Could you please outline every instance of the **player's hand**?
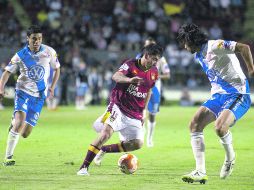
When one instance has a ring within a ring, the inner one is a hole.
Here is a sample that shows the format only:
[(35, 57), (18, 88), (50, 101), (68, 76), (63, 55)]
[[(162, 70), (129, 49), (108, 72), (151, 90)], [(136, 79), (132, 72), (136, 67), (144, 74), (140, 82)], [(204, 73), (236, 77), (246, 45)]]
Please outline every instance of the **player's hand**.
[(49, 88), (49, 99), (52, 99), (54, 96), (54, 89), (53, 88)]
[(142, 78), (138, 77), (133, 77), (131, 78), (130, 79), (130, 83), (135, 83), (139, 84), (144, 82), (144, 80)]

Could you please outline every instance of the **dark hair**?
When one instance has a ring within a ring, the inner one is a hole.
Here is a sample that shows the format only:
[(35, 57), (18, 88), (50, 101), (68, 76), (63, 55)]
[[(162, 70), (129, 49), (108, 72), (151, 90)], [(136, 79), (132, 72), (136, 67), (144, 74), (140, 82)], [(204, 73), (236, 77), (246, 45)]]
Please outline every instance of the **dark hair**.
[(161, 57), (163, 52), (163, 48), (157, 44), (151, 43), (153, 44), (150, 44), (142, 48), (142, 54), (143, 56), (146, 52), (148, 55), (155, 55), (155, 56), (159, 55)]
[(190, 24), (185, 24), (180, 27), (178, 31), (178, 34), (177, 39), (180, 44), (180, 45), (184, 45), (186, 43), (189, 45), (193, 45), (198, 47), (207, 42), (208, 40), (207, 35), (196, 25), (192, 23), (188, 23)]
[(34, 25), (30, 26), (27, 30), (27, 34), (28, 38), (31, 34), (38, 33), (42, 33), (42, 31), (41, 27), (40, 27), (37, 25)]
[(148, 41), (149, 41), (155, 43), (157, 42), (153, 39), (155, 38), (149, 37), (145, 40)]

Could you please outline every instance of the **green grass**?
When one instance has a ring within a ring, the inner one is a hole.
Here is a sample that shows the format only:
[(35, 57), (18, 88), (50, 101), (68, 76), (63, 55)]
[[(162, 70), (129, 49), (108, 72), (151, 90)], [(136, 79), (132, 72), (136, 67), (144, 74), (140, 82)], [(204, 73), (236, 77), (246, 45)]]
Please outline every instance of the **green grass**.
[[(145, 146), (140, 150), (133, 152), (139, 159), (140, 167), (134, 175), (126, 175), (121, 173), (117, 167), (117, 161), (121, 154), (107, 154), (104, 160), (101, 167), (91, 166), (89, 171), (92, 176), (77, 176), (76, 173), (86, 153), (88, 146), (97, 135), (90, 126), (98, 116), (104, 112), (105, 107), (90, 107), (86, 110), (82, 111), (77, 111), (72, 107), (61, 107), (56, 111), (48, 111), (44, 108), (37, 126), (34, 129), (31, 135), (26, 139), (21, 138), (15, 152), (16, 165), (13, 167), (6, 167), (0, 166), (0, 190), (24, 189), (27, 190), (66, 189), (70, 190), (77, 189), (100, 190), (151, 190), (167, 189), (174, 190), (179, 189), (184, 190), (190, 189), (241, 190), (254, 189), (254, 154), (253, 147), (254, 141), (253, 137), (254, 131), (253, 118), (254, 112), (253, 107), (232, 129), (235, 147), (237, 154), (237, 160), (234, 171), (231, 177), (226, 180), (219, 180), (219, 172), (224, 159), (224, 152), (214, 132), (213, 125), (208, 126), (205, 131), (207, 174), (208, 172), (209, 180), (206, 185), (194, 184), (186, 184), (181, 181), (181, 175), (191, 171), (194, 167), (194, 161), (190, 144), (188, 124), (197, 107), (190, 108), (172, 107), (161, 107), (161, 111), (157, 118), (157, 124), (155, 132), (155, 148), (148, 148)], [(12, 110), (10, 108), (0, 112), (0, 158), (4, 157), (8, 127)], [(114, 134), (113, 138), (109, 142), (118, 142), (118, 135)]]

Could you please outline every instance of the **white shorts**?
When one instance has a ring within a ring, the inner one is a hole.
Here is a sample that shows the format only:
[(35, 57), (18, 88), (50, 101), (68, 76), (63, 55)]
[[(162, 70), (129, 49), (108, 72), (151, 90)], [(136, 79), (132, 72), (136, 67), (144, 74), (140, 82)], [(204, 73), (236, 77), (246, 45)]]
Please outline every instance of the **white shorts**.
[(143, 141), (144, 137), (144, 129), (140, 120), (131, 118), (122, 113), (119, 108), (116, 104), (114, 104), (110, 115), (105, 121), (105, 123), (111, 126), (115, 132), (119, 132), (119, 136), (121, 141), (128, 141), (136, 139), (139, 139)]

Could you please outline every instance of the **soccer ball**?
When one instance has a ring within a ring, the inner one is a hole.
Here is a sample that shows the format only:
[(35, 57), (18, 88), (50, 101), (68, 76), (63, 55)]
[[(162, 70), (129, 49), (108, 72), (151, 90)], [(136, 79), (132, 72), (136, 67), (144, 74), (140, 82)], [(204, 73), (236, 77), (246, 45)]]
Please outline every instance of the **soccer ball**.
[(125, 173), (126, 174), (132, 174), (137, 170), (138, 166), (138, 160), (136, 156), (132, 154), (128, 153), (127, 153), (123, 155), (119, 158), (118, 162), (118, 166), (121, 172)]

